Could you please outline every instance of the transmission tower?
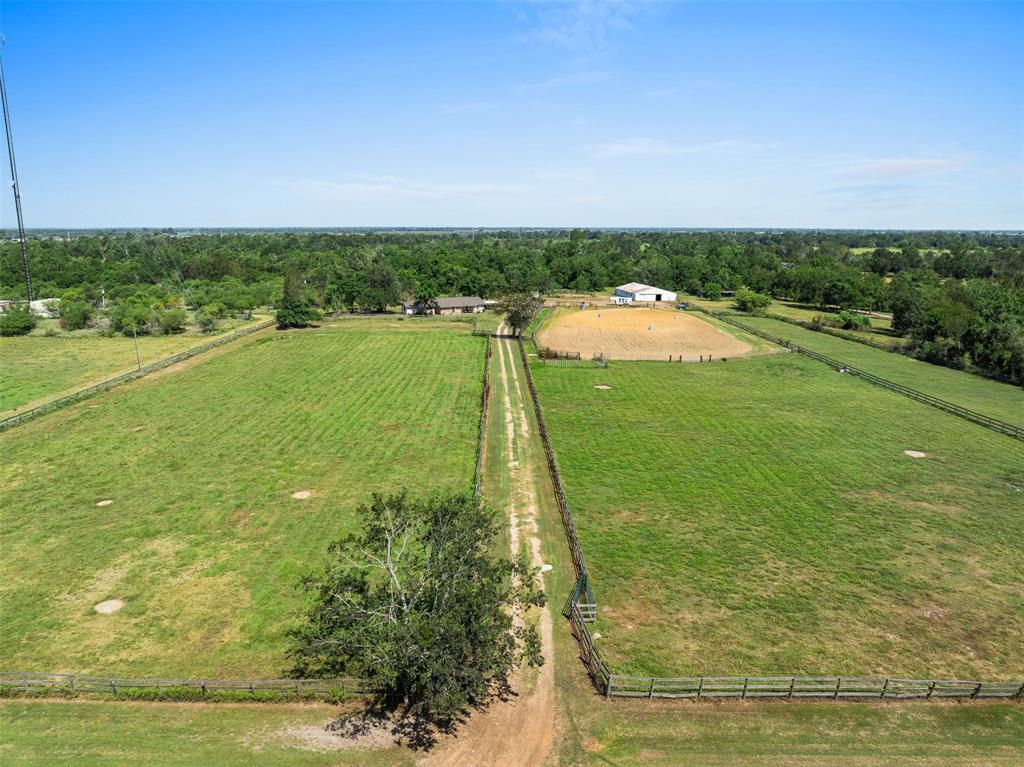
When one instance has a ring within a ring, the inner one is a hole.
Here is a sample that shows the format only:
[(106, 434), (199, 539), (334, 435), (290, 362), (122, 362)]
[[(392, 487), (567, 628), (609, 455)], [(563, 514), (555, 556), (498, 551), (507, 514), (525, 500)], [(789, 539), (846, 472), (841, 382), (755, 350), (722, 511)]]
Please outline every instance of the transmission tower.
[[(13, 138), (7, 94), (3, 68), (2, 55), (0, 53), (0, 98), (2, 105), (10, 167), (13, 192), (15, 204), (26, 292), (27, 301), (31, 302), (33, 298), (27, 245), (22, 211), (21, 200), (13, 142)], [(2, 51), (4, 43), (2, 36), (0, 36), (0, 51)]]

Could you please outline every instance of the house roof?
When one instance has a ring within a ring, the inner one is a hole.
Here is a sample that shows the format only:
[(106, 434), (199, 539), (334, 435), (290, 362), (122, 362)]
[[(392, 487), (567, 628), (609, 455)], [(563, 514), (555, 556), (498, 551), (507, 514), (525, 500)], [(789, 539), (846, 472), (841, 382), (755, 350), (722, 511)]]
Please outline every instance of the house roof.
[(458, 296), (456, 297), (438, 297), (433, 301), (439, 309), (448, 309), (474, 307), (484, 305), (483, 299), (476, 296)]

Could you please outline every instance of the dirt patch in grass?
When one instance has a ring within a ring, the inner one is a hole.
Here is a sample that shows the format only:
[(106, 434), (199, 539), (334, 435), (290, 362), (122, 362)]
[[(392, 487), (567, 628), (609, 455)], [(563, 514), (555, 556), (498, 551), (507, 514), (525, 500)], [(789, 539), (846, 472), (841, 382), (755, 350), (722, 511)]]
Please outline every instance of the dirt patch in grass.
[(292, 493), (291, 496), (294, 499), (300, 500), (304, 500), (309, 498), (313, 495), (313, 491), (309, 490), (300, 490)]
[(99, 500), (95, 505), (98, 507), (105, 507), (111, 505), (114, 501), (110, 499)]
[(356, 716), (346, 719), (333, 721), (323, 726), (313, 725), (289, 726), (275, 733), (275, 739), (304, 750), (318, 752), (354, 750), (378, 750), (390, 748), (396, 744), (395, 732), (397, 723), (389, 718), (380, 718)]
[(904, 454), (912, 458), (923, 458), (928, 456), (925, 452), (914, 450), (903, 450)]
[(113, 599), (109, 600), (106, 600), (95, 605), (94, 608), (95, 612), (104, 615), (112, 614), (123, 608), (124, 602), (119, 599)]
[(595, 385), (594, 389), (603, 390), (611, 390), (612, 387), (607, 385), (599, 384), (601, 385)]

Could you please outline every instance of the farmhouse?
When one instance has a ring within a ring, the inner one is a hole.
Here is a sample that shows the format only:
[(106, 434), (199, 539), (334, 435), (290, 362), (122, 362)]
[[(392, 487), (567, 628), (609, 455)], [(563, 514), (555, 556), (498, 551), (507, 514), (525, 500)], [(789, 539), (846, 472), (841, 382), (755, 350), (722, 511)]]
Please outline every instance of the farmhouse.
[(408, 315), (430, 314), (445, 315), (451, 315), (465, 313), (480, 313), (484, 311), (488, 303), (478, 296), (461, 297), (439, 297), (428, 302), (402, 303), (403, 312)]
[(613, 303), (626, 304), (634, 302), (659, 302), (663, 301), (674, 302), (677, 297), (675, 292), (634, 282), (617, 287), (611, 299)]

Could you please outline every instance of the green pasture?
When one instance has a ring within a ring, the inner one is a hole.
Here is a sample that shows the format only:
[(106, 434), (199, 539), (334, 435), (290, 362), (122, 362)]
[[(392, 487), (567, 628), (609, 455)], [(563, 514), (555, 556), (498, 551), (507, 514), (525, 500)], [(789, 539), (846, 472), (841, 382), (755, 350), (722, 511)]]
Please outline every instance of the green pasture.
[[(323, 561), (326, 544), (349, 529), (351, 509), (377, 489), (409, 488), (415, 494), (445, 487), (470, 487), (474, 470), (484, 345), (466, 323), (349, 320), (304, 331), (274, 332), (180, 371), (143, 379), (16, 428), (1, 436), (0, 494), (0, 616), (0, 656), (9, 669), (147, 676), (233, 677), (278, 675), (288, 668), (286, 632), (302, 603), (296, 580)], [(97, 615), (93, 605), (108, 599), (123, 599), (124, 609), (111, 615)], [(291, 496), (304, 489), (313, 494), (302, 501)]]
[(873, 348), (824, 333), (814, 331), (773, 319), (749, 316), (741, 316), (736, 318), (743, 323), (894, 382), (1015, 425), (1024, 426), (1024, 388), (1005, 384), (976, 375), (917, 360), (900, 354)]
[(196, 704), (132, 703), (105, 701), (23, 701), (0, 701), (0, 762), (9, 767), (64, 765), (116, 767), (198, 767), (205, 764), (226, 767), (308, 767), (354, 765), (369, 767), (414, 764), (412, 751), (385, 745), (377, 749), (333, 749), (324, 745), (324, 727), (339, 715), (339, 709), (326, 705)]
[[(889, 675), (899, 677), (1024, 678), (1020, 640), (1024, 627), (1024, 558), (1017, 543), (1024, 532), (1024, 446), (1006, 437), (831, 370), (810, 359), (790, 354), (703, 365), (615, 362), (605, 369), (532, 366), (599, 603), (598, 643), (616, 672), (664, 675)], [(926, 451), (927, 458), (908, 458), (903, 450)]]
[[(74, 391), (135, 368), (137, 363), (135, 341), (122, 335), (106, 337), (93, 333), (62, 333), (54, 336), (37, 335), (0, 338), (0, 416), (10, 415), (19, 410)], [(139, 357), (143, 365), (203, 344), (217, 337), (192, 332), (178, 335), (143, 336), (138, 338)], [(268, 319), (261, 316), (253, 322)]]

